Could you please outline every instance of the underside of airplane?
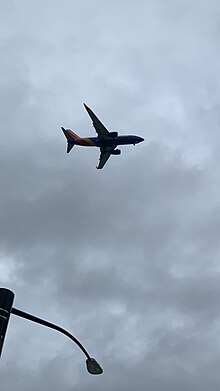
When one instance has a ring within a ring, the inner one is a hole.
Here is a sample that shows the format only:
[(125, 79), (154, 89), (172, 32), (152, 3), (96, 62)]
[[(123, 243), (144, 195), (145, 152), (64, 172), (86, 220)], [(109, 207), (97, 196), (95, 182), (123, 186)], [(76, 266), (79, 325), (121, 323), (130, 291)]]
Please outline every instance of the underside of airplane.
[(61, 128), (67, 140), (67, 153), (70, 152), (74, 145), (87, 146), (94, 146), (100, 148), (100, 154), (99, 163), (96, 169), (102, 169), (111, 155), (121, 155), (121, 149), (116, 149), (118, 145), (125, 145), (132, 144), (134, 145), (145, 140), (141, 137), (133, 135), (129, 135), (119, 136), (117, 131), (109, 132), (100, 120), (88, 106), (85, 103), (84, 106), (88, 113), (92, 121), (94, 127), (97, 133), (97, 137), (83, 138), (80, 137), (70, 129)]

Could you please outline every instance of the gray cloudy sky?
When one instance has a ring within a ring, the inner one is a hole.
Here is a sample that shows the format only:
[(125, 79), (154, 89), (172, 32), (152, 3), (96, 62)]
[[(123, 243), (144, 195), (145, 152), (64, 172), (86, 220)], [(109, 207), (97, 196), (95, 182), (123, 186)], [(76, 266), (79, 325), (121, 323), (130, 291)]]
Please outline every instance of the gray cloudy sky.
[[(79, 349), (63, 336), (12, 315), (1, 361), (1, 386), (4, 391), (68, 390), (191, 391), (219, 390), (220, 335), (220, 243), (219, 239), (220, 221), (219, 151), (220, 145), (220, 55), (219, 48), (220, 26), (220, 4), (218, 0), (143, 0), (32, 1), (0, 0), (0, 102), (1, 124), (0, 163), (0, 285), (12, 289), (16, 295), (14, 306), (61, 325), (80, 339), (88, 350), (104, 367), (104, 375), (94, 378), (86, 372), (83, 355)], [(81, 102), (87, 102), (110, 130), (141, 135), (147, 140), (138, 146), (123, 147), (121, 156), (111, 158), (103, 170), (97, 172), (98, 149), (76, 148), (68, 155), (60, 126), (69, 127), (83, 136), (94, 135), (94, 130)]]

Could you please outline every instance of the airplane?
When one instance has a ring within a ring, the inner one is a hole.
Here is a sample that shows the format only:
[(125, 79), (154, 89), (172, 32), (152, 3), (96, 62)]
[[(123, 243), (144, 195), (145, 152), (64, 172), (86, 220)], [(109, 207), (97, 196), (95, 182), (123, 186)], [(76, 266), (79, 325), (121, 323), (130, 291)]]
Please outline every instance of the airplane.
[(100, 156), (98, 166), (95, 168), (102, 169), (111, 155), (121, 155), (121, 150), (115, 148), (119, 145), (133, 144), (134, 145), (145, 140), (141, 137), (133, 135), (127, 135), (119, 136), (117, 131), (109, 132), (100, 120), (90, 108), (84, 103), (84, 106), (88, 113), (92, 121), (98, 136), (96, 137), (82, 138), (80, 137), (70, 129), (61, 128), (67, 140), (67, 153), (70, 152), (74, 145), (85, 146), (94, 146), (100, 148)]

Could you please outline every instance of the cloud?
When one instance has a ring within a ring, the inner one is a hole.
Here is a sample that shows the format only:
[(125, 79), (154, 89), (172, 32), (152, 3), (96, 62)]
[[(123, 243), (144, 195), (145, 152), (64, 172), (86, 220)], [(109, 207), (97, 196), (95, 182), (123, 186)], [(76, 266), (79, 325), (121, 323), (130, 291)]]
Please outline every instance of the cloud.
[[(105, 369), (102, 377), (92, 377), (86, 372), (83, 354), (63, 336), (12, 315), (2, 356), (2, 383), (6, 391), (16, 386), (18, 390), (42, 389), (127, 389), (176, 390), (218, 388), (219, 278), (219, 251), (218, 230), (219, 194), (218, 153), (219, 135), (218, 36), (218, 2), (166, 2), (158, 2), (102, 2), (96, 1), (74, 5), (67, 1), (61, 6), (59, 2), (17, 3), (2, 3), (0, 85), (1, 120), (0, 173), (0, 282), (14, 291), (16, 307), (58, 324), (72, 332)], [(66, 155), (66, 143), (59, 126), (67, 126), (86, 137), (93, 134), (92, 125), (82, 105), (84, 101), (90, 105), (109, 129), (138, 134), (147, 140), (137, 147), (124, 147), (120, 157), (112, 156), (104, 170), (96, 171), (99, 151), (76, 147)]]

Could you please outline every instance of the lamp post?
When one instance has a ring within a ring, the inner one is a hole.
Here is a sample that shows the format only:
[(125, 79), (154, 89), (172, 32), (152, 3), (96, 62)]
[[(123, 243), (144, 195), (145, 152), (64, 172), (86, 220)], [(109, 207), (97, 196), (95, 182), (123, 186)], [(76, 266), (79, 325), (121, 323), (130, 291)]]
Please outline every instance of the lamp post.
[[(86, 357), (86, 366), (89, 373), (95, 375), (102, 374), (103, 370), (99, 364), (95, 359), (91, 357), (79, 340), (77, 340), (74, 336), (64, 329), (59, 326), (37, 317), (20, 310), (12, 307), (14, 296), (13, 292), (9, 291), (8, 289), (0, 288), (0, 348), (0, 356), (1, 353), (7, 328), (9, 318), (11, 313), (47, 327), (51, 328), (65, 335), (69, 338), (79, 347)], [(6, 314), (6, 316), (3, 315)]]
[(2, 351), (6, 333), (10, 316), (14, 298), (14, 294), (13, 292), (9, 290), (4, 288), (0, 288), (0, 357), (2, 352)]

